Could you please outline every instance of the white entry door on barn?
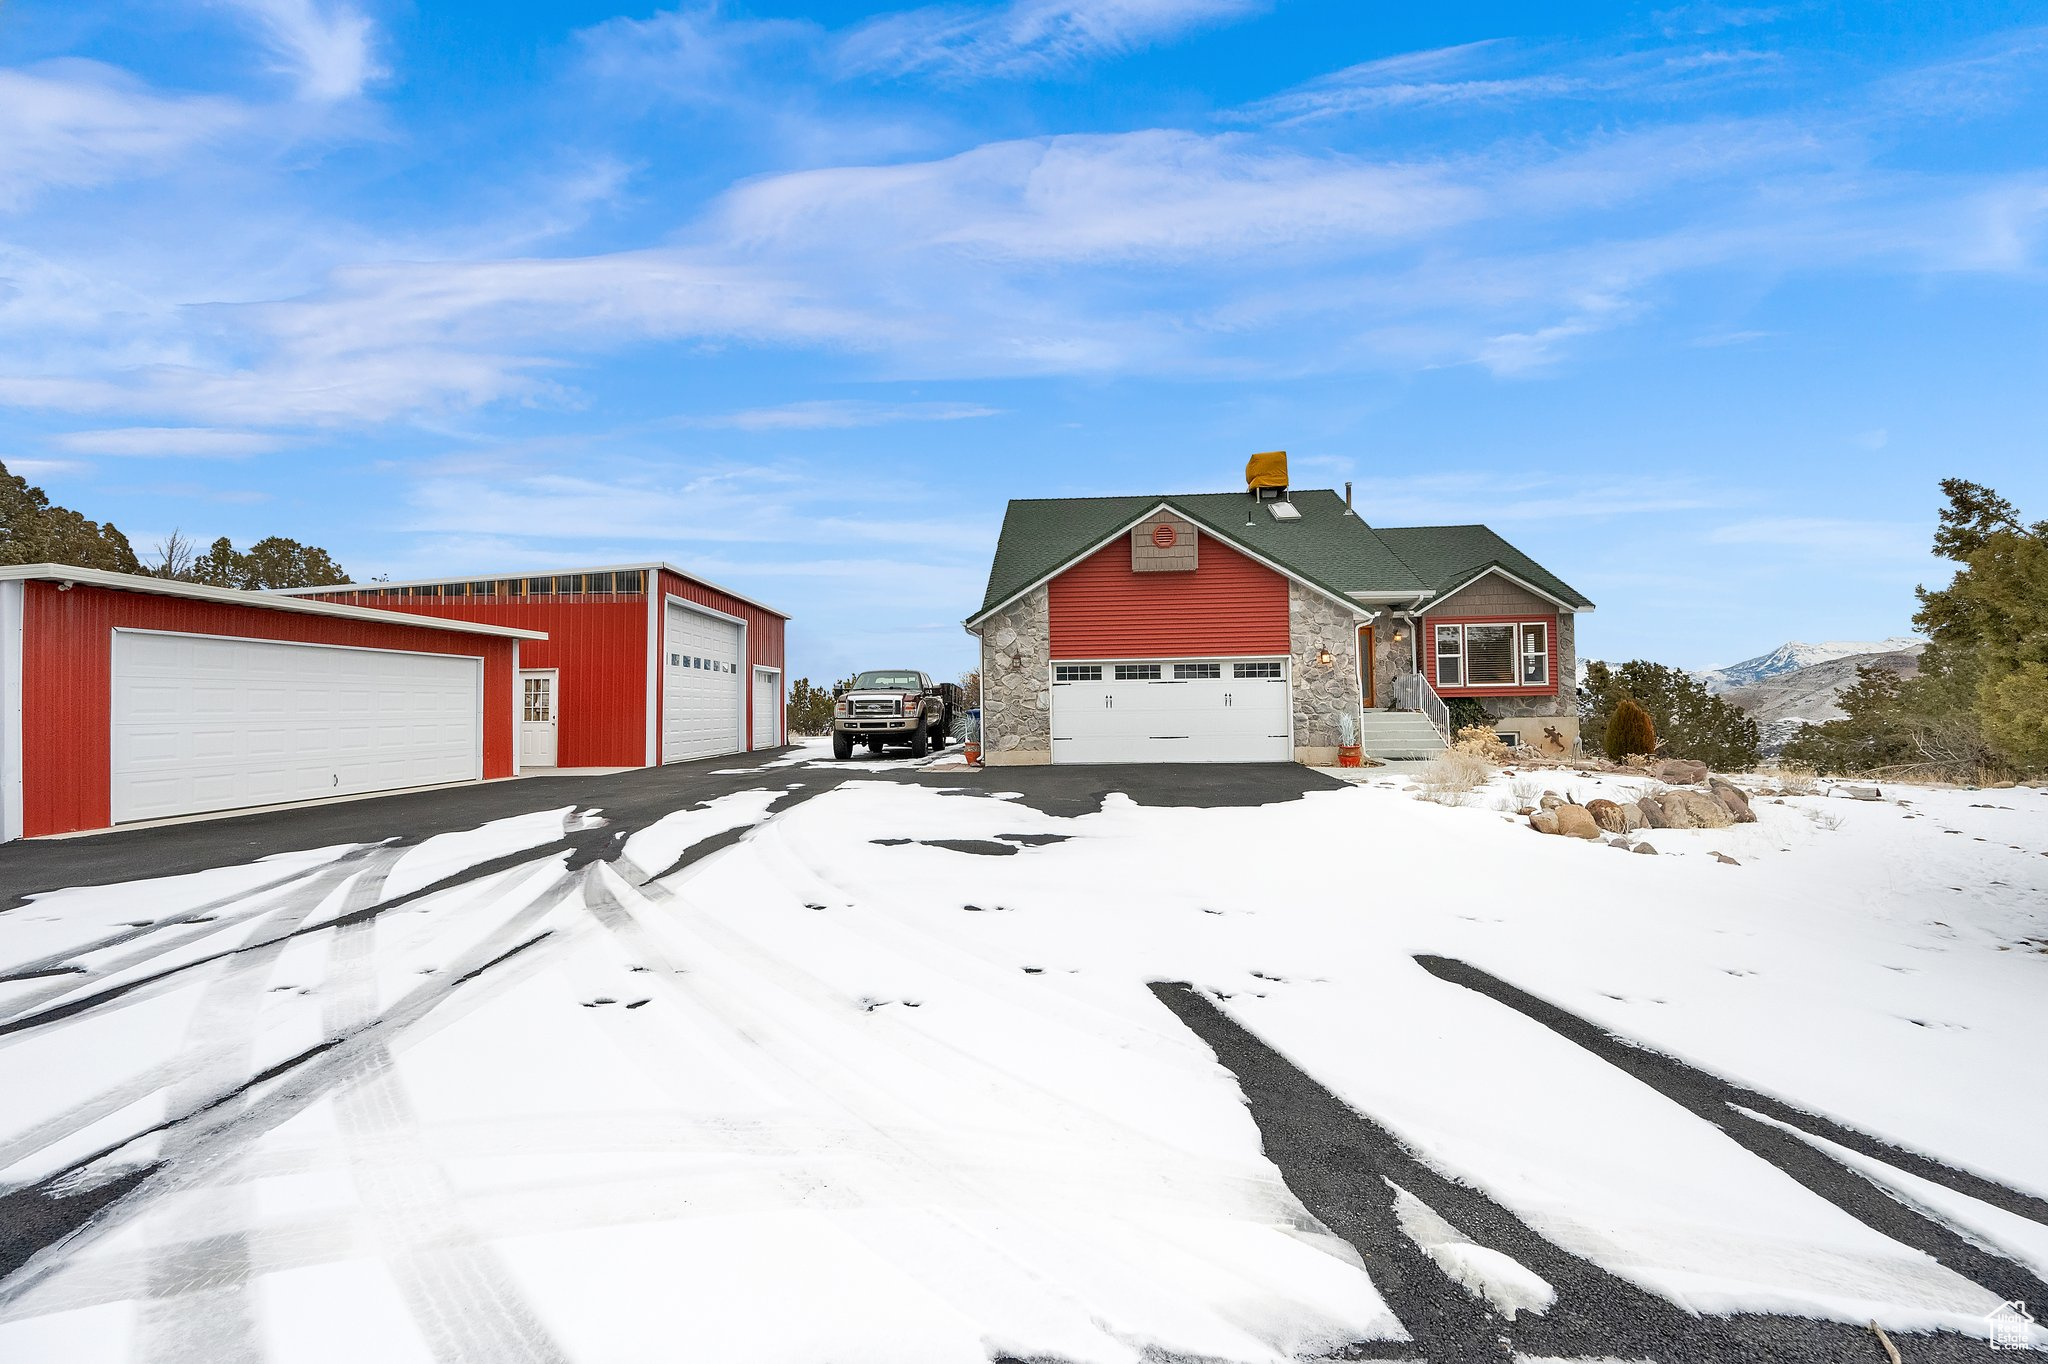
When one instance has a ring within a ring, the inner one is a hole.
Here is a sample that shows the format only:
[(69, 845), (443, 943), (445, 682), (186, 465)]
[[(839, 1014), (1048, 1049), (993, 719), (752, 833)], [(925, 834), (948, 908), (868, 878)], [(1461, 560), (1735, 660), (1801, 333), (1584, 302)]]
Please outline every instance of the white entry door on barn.
[(478, 658), (122, 630), (115, 633), (112, 661), (111, 814), (116, 823), (481, 778), (482, 659)]
[(757, 667), (753, 671), (752, 726), (752, 748), (757, 749), (775, 748), (781, 744), (780, 674), (777, 670)]
[(552, 767), (558, 765), (559, 736), (558, 669), (524, 671), (520, 673), (520, 767)]
[(744, 750), (743, 699), (746, 695), (742, 623), (672, 601), (667, 604), (663, 654), (662, 761), (673, 762), (733, 753)]
[(1292, 760), (1290, 688), (1285, 660), (1204, 660), (1055, 663), (1052, 693), (1052, 754), (1054, 763), (1251, 762)]

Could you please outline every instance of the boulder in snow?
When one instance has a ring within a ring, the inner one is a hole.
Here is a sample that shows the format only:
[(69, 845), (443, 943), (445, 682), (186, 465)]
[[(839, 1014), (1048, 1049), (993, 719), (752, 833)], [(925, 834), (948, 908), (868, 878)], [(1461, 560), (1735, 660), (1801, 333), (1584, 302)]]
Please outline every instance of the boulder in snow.
[(1620, 805), (1615, 802), (1604, 799), (1593, 799), (1584, 807), (1602, 831), (1618, 834), (1626, 832), (1627, 824)]
[(1652, 768), (1652, 775), (1663, 781), (1684, 785), (1695, 784), (1706, 780), (1708, 773), (1707, 763), (1690, 760), (1669, 758), (1658, 761)]
[(1540, 809), (1529, 816), (1530, 826), (1540, 833), (1553, 835), (1559, 833), (1559, 821), (1554, 811), (1550, 809)]
[(1721, 778), (1715, 777), (1708, 780), (1708, 789), (1713, 798), (1724, 807), (1737, 823), (1755, 823), (1758, 819), (1751, 809), (1747, 796), (1738, 788)]
[(1564, 836), (1598, 841), (1602, 830), (1585, 807), (1572, 804), (1565, 804), (1557, 807), (1552, 813), (1556, 820), (1558, 833)]

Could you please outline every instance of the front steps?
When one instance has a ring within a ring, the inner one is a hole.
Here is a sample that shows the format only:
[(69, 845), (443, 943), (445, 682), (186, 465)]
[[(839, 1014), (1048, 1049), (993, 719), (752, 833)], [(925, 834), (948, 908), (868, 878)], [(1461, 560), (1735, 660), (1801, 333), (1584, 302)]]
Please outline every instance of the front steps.
[(1442, 754), (1447, 746), (1442, 736), (1424, 715), (1415, 711), (1389, 711), (1376, 709), (1364, 712), (1360, 748), (1365, 757), (1385, 761), (1428, 759)]

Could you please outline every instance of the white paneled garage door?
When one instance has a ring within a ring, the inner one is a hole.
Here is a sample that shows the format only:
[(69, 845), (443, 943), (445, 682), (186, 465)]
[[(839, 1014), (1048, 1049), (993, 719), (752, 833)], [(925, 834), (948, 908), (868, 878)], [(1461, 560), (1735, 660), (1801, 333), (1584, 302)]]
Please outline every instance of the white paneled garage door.
[(482, 659), (477, 658), (117, 630), (112, 661), (112, 819), (121, 822), (481, 778)]
[(732, 753), (743, 750), (742, 699), (745, 694), (742, 624), (669, 601), (666, 610), (662, 731), (662, 761), (673, 762)]
[(1052, 694), (1052, 755), (1055, 763), (1290, 761), (1293, 757), (1290, 729), (1290, 694), (1286, 660), (1193, 660), (1055, 664)]

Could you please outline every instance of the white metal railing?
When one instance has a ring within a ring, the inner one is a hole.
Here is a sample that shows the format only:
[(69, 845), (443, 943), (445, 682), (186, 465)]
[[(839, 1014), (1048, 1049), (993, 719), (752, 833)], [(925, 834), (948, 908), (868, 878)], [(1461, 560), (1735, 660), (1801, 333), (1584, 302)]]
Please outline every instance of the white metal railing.
[(1447, 706), (1419, 672), (1398, 676), (1393, 683), (1393, 691), (1400, 708), (1420, 712), (1434, 727), (1447, 745), (1451, 742), (1450, 721)]

